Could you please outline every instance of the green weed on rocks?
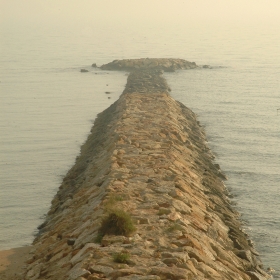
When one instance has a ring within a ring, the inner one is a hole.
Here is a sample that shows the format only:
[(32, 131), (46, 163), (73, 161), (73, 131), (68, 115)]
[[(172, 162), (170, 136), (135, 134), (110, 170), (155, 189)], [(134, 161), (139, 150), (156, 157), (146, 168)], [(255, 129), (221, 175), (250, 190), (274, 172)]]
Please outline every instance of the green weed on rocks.
[(97, 239), (98, 243), (100, 243), (104, 235), (108, 234), (109, 235), (122, 235), (127, 236), (135, 231), (135, 227), (132, 219), (129, 213), (125, 212), (124, 210), (118, 209), (110, 209), (109, 213), (107, 215), (102, 221), (100, 229), (99, 228)]
[(180, 231), (183, 230), (183, 227), (180, 225), (176, 223), (173, 224), (167, 228), (168, 233), (169, 232), (172, 232), (178, 230)]
[(114, 262), (119, 263), (127, 263), (129, 261), (130, 257), (129, 253), (125, 252), (121, 252), (119, 253), (115, 253), (113, 256), (113, 258)]
[(124, 195), (116, 194), (111, 194), (107, 199), (104, 205), (106, 211), (110, 211), (111, 209), (116, 208), (115, 205), (119, 202), (126, 200), (125, 196)]

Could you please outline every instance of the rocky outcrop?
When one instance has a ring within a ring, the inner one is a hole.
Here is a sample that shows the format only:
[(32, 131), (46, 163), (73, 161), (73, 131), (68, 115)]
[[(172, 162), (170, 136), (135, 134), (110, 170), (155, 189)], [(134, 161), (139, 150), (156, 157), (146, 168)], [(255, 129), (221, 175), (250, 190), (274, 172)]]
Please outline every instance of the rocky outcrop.
[(168, 72), (174, 72), (175, 70), (184, 69), (192, 69), (197, 67), (196, 63), (194, 62), (190, 62), (183, 59), (163, 58), (143, 58), (139, 59), (132, 59), (114, 60), (114, 61), (107, 64), (102, 65), (100, 68), (103, 70), (116, 70), (131, 71), (137, 69), (153, 69), (162, 70)]
[(34, 242), (34, 248), (26, 270), (25, 279), (76, 280), (114, 279), (121, 280), (201, 279), (229, 279), (233, 280), (266, 279), (270, 276), (263, 271), (257, 254), (246, 234), (242, 231), (238, 213), (231, 206), (223, 181), (225, 177), (218, 165), (213, 163), (213, 156), (207, 145), (205, 134), (192, 111), (170, 97), (168, 86), (158, 70), (139, 71), (130, 74), (125, 91), (116, 102), (98, 116), (87, 140), (81, 148), (81, 153), (63, 181), (53, 201), (45, 222), (40, 227), (40, 234)]

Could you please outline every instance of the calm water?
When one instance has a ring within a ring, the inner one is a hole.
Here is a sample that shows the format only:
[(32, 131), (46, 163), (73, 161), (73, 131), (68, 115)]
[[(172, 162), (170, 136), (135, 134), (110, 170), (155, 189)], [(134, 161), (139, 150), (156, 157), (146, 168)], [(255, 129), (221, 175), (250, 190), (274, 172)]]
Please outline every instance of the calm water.
[[(207, 133), (209, 142), (218, 162), (229, 178), (226, 184), (230, 190), (245, 223), (245, 227), (252, 237), (266, 267), (270, 266), (277, 270), (280, 266), (280, 114), (276, 112), (280, 105), (280, 35), (277, 25), (205, 25), (195, 22), (191, 28), (176, 23), (165, 26), (129, 26), (120, 24), (92, 26), (73, 26), (66, 28), (58, 28), (34, 26), (11, 26), (1, 29), (0, 81), (1, 98), (0, 111), (0, 193), (0, 250), (30, 244), (38, 226), (46, 213), (63, 177), (74, 162), (81, 144), (85, 141), (96, 115), (118, 99), (125, 85), (127, 76), (122, 72), (101, 72), (90, 67), (91, 63), (103, 64), (115, 59), (147, 57), (177, 57), (203, 64), (211, 64), (214, 69), (200, 69), (164, 74), (172, 89), (172, 96), (193, 110), (198, 116)], [(80, 68), (88, 68), (90, 73), (79, 73)], [(279, 272), (275, 272), (274, 279), (280, 279)], [(110, 100), (104, 91), (111, 91)]]

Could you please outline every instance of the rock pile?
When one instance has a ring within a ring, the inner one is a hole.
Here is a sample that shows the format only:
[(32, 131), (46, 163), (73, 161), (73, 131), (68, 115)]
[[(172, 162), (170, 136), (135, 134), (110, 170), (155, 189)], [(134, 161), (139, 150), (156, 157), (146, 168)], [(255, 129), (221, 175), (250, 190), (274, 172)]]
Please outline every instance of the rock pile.
[(137, 69), (153, 69), (162, 70), (168, 72), (173, 72), (180, 69), (192, 69), (198, 67), (195, 62), (190, 62), (183, 59), (163, 58), (143, 58), (139, 59), (132, 59), (114, 60), (114, 61), (107, 64), (105, 64), (100, 67), (103, 70), (116, 70), (131, 71)]
[(158, 93), (167, 93), (171, 90), (166, 81), (162, 76), (161, 74), (163, 74), (163, 70), (151, 69), (138, 69), (140, 70), (135, 70), (128, 76), (126, 88), (125, 87), (124, 93), (151, 93), (149, 94)]
[(69, 171), (52, 202), (51, 208), (44, 224), (40, 226), (40, 235), (36, 238), (24, 279), (29, 280), (83, 280), (114, 279), (118, 280), (203, 279), (228, 279), (235, 280), (266, 279), (270, 277), (263, 270), (256, 251), (252, 246), (246, 234), (242, 231), (238, 213), (231, 207), (223, 181), (225, 177), (218, 165), (213, 163), (213, 156), (206, 143), (206, 138), (193, 112), (169, 96), (167, 84), (158, 71), (138, 71), (130, 74), (127, 85), (120, 99), (99, 115), (86, 142), (81, 149), (81, 153), (72, 169)]

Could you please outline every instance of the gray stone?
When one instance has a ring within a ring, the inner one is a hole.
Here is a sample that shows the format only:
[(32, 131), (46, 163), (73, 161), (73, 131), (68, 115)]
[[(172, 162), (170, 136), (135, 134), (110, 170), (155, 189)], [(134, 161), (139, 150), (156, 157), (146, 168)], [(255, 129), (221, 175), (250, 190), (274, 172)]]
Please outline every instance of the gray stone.
[(89, 267), (89, 271), (92, 273), (101, 273), (107, 276), (113, 271), (113, 268), (106, 266), (97, 265), (93, 265)]
[(191, 212), (191, 208), (188, 206), (183, 202), (179, 200), (174, 199), (172, 202), (173, 207), (178, 211), (183, 214), (190, 214)]
[(86, 244), (75, 256), (74, 255), (70, 261), (72, 265), (75, 265), (82, 256), (83, 255), (89, 250), (89, 251), (93, 249), (100, 248), (100, 245), (95, 243), (90, 243)]
[(246, 272), (251, 278), (251, 280), (267, 280), (268, 278), (263, 276), (260, 274), (256, 272), (252, 271), (248, 271)]
[(91, 274), (89, 271), (81, 267), (81, 263), (78, 263), (69, 271), (68, 276), (68, 280), (75, 280), (79, 277), (85, 277), (85, 278)]

